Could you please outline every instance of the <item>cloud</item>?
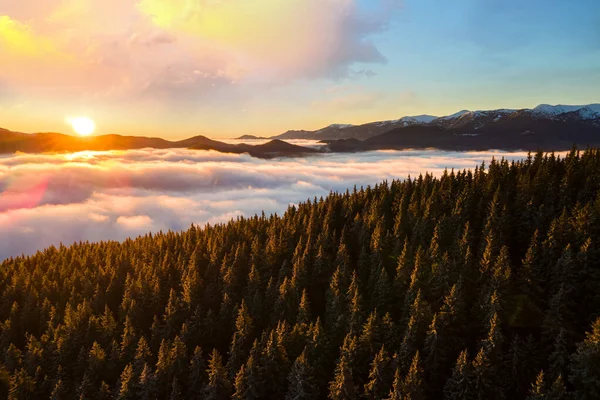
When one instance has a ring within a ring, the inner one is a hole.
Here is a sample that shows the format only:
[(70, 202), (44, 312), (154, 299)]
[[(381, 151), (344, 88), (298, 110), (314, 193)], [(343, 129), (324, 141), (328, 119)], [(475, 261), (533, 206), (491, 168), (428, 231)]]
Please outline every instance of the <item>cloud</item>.
[(130, 43), (135, 45), (139, 44), (150, 47), (164, 45), (173, 43), (177, 40), (176, 36), (170, 34), (162, 31), (158, 31), (145, 35), (135, 32), (130, 38)]
[(355, 0), (229, 0), (217, 1), (195, 0), (108, 0), (101, 2), (90, 0), (49, 0), (40, 5), (32, 0), (25, 0), (0, 6), (0, 55), (3, 60), (0, 78), (16, 83), (21, 92), (34, 94), (38, 97), (63, 95), (67, 99), (96, 98), (160, 101), (203, 100), (224, 91), (227, 99), (250, 96), (256, 86), (283, 85), (302, 78), (333, 78), (373, 76), (372, 70), (354, 65), (383, 63), (387, 60), (372, 41), (372, 36), (385, 29), (398, 2), (378, 0), (367, 9), (361, 9)]
[(145, 215), (139, 215), (135, 216), (121, 216), (117, 218), (116, 222), (125, 228), (131, 230), (148, 229), (152, 227), (152, 219)]
[(304, 158), (260, 160), (248, 156), (176, 149), (172, 150), (140, 150), (121, 152), (87, 152), (72, 154), (17, 155), (0, 157), (0, 244), (0, 259), (25, 253), (29, 254), (51, 245), (68, 244), (78, 241), (120, 240), (158, 230), (184, 230), (192, 223), (199, 224), (223, 222), (240, 215), (251, 216), (264, 210), (267, 214), (284, 212), (289, 205), (317, 196), (325, 196), (331, 191), (343, 191), (354, 186), (374, 184), (382, 180), (416, 176), (427, 171), (439, 175), (446, 168), (472, 168), (493, 156), (517, 159), (525, 157), (526, 153), (467, 153), (424, 151), (410, 151), (404, 152), (384, 151), (355, 154), (327, 154)]
[(233, 61), (244, 65), (254, 80), (264, 78), (264, 73), (284, 79), (300, 76), (347, 76), (350, 72), (349, 67), (355, 63), (385, 63), (385, 58), (369, 39), (371, 35), (385, 29), (394, 3), (376, 1), (371, 8), (376, 11), (368, 12), (360, 9), (355, 1), (347, 0), (257, 0), (250, 2), (243, 0), (208, 1), (198, 0), (140, 0), (139, 9), (151, 18), (156, 25), (168, 30), (187, 34), (206, 42), (218, 49), (232, 55)]

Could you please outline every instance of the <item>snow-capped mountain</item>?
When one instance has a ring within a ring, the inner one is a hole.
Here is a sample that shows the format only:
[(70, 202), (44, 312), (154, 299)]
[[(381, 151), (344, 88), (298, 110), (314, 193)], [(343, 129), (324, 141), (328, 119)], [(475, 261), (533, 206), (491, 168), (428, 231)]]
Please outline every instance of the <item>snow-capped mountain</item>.
[(417, 125), (428, 124), (437, 119), (439, 117), (428, 115), (420, 115), (416, 116), (409, 116), (394, 120), (380, 121), (361, 125), (341, 124), (333, 124), (321, 129), (314, 131), (288, 131), (274, 138), (278, 139), (304, 139), (319, 140), (356, 139), (363, 140), (389, 131), (396, 128)]
[(472, 113), (471, 111), (467, 110), (461, 110), (456, 113), (446, 116), (438, 118), (442, 120), (447, 120), (456, 119), (461, 117), (466, 114)]
[(575, 112), (579, 113), (583, 118), (588, 119), (598, 118), (600, 115), (600, 104), (578, 105), (580, 106), (572, 105), (558, 105), (554, 106), (546, 104), (542, 104), (533, 109), (532, 113), (536, 115), (546, 116), (551, 117), (555, 117), (564, 114)]
[(531, 109), (504, 109), (481, 111), (473, 111), (463, 110), (451, 115), (439, 118), (438, 120), (454, 120), (468, 118), (474, 118), (487, 117), (496, 114), (498, 119), (518, 112), (520, 115), (527, 114), (537, 118), (548, 118), (552, 119), (574, 113), (584, 120), (590, 120), (600, 118), (600, 104), (578, 105), (554, 105), (543, 104)]
[(438, 118), (438, 117), (430, 115), (420, 115), (416, 116), (410, 116), (401, 118), (399, 121), (410, 124), (411, 123), (415, 124), (418, 123), (429, 123)]
[(396, 126), (398, 125), (405, 126), (416, 124), (426, 124), (432, 122), (439, 117), (428, 115), (420, 115), (418, 116), (409, 116), (394, 120), (389, 120), (373, 123), (379, 126), (387, 126), (391, 125)]
[(374, 122), (361, 125), (333, 124), (327, 127), (314, 131), (290, 131), (275, 137), (279, 139), (304, 139), (323, 140), (354, 139), (365, 140), (399, 128), (420, 125), (430, 125), (464, 131), (466, 135), (478, 135), (480, 130), (490, 126), (503, 126), (506, 121), (519, 121), (520, 126), (527, 125), (528, 119), (533, 125), (534, 121), (547, 120), (589, 124), (600, 126), (600, 104), (578, 105), (551, 105), (543, 104), (531, 109), (512, 109), (478, 110), (474, 111), (463, 110), (447, 116), (438, 117), (429, 115), (407, 116), (398, 119)]

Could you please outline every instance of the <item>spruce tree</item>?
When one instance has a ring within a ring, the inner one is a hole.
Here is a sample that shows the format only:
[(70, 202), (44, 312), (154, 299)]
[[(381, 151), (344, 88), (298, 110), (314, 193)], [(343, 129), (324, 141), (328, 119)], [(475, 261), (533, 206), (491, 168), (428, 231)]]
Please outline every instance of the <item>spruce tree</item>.
[(223, 400), (228, 399), (232, 394), (232, 386), (228, 376), (228, 374), (224, 366), (222, 357), (216, 349), (213, 349), (209, 360), (207, 372), (208, 378), (206, 385), (204, 386), (203, 393), (204, 399), (209, 400)]
[(600, 398), (600, 317), (592, 325), (592, 329), (588, 332), (584, 341), (578, 344), (576, 353), (571, 356), (571, 372), (569, 378), (575, 390), (574, 394), (577, 399), (589, 400)]
[(419, 352), (417, 351), (414, 356), (409, 369), (402, 384), (402, 391), (404, 399), (417, 400), (421, 400), (425, 399), (425, 390), (423, 379), (423, 372), (421, 364)]
[(349, 335), (344, 339), (344, 344), (341, 350), (341, 354), (334, 372), (334, 377), (329, 386), (329, 399), (334, 400), (350, 400), (359, 398), (359, 393), (353, 375), (353, 369), (357, 351), (357, 339)]
[(366, 398), (371, 399), (381, 400), (389, 393), (390, 389), (389, 385), (391, 381), (390, 361), (391, 360), (384, 346), (382, 346), (379, 352), (375, 356), (371, 364), (371, 369), (369, 374), (368, 381), (364, 388), (364, 393)]
[(288, 390), (285, 397), (285, 400), (306, 400), (318, 398), (319, 394), (319, 388), (314, 376), (314, 369), (308, 359), (306, 347), (299, 357), (295, 361), (290, 371), (288, 378), (289, 383)]
[(449, 400), (457, 400), (462, 399), (469, 400), (477, 398), (477, 393), (475, 387), (473, 366), (468, 359), (468, 354), (467, 350), (463, 350), (460, 354), (457, 360), (451, 376), (447, 381), (444, 388), (444, 399)]

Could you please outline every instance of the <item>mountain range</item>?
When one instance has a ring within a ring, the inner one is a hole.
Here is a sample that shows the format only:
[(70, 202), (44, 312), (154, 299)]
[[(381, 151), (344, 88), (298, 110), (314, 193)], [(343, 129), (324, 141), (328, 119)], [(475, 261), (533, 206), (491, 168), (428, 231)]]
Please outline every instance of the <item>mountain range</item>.
[[(481, 111), (463, 110), (449, 116), (439, 117), (424, 115), (405, 117), (395, 120), (373, 122), (361, 125), (336, 124), (314, 131), (288, 131), (272, 138), (270, 142), (258, 145), (225, 143), (200, 136), (178, 141), (171, 141), (160, 138), (112, 135), (88, 137), (77, 137), (56, 133), (43, 133), (27, 134), (0, 129), (0, 153), (27, 152), (31, 153), (94, 150), (122, 150), (148, 148), (183, 148), (207, 150), (238, 154), (247, 153), (255, 157), (266, 158), (301, 155), (318, 152), (352, 152), (391, 149), (421, 149), (430, 148), (461, 151), (474, 150), (566, 150), (572, 147), (600, 146), (600, 104), (593, 104), (577, 106), (565, 105), (552, 106), (543, 104), (533, 109), (504, 109)], [(290, 144), (283, 140), (305, 139), (322, 141), (323, 145), (319, 150)], [(246, 140), (265, 139), (257, 136), (245, 135), (237, 139)]]
[(0, 152), (5, 154), (19, 152), (31, 153), (54, 152), (67, 152), (86, 151), (129, 150), (147, 148), (163, 149), (172, 148), (183, 148), (203, 150), (212, 150), (220, 152), (240, 154), (247, 153), (253, 157), (266, 158), (300, 155), (317, 152), (315, 149), (298, 146), (276, 139), (260, 145), (238, 144), (230, 144), (210, 139), (204, 136), (197, 136), (179, 141), (170, 141), (160, 138), (155, 138), (131, 136), (109, 135), (86, 137), (78, 137), (57, 133), (40, 133), (30, 134), (15, 132), (0, 128)]
[(274, 137), (278, 139), (302, 139), (325, 140), (352, 139), (365, 140), (399, 129), (415, 126), (437, 127), (457, 135), (465, 135), (478, 136), (488, 129), (494, 127), (511, 130), (518, 129), (523, 125), (530, 124), (533, 129), (539, 121), (551, 121), (557, 123), (581, 123), (596, 127), (600, 127), (600, 104), (595, 104), (576, 106), (558, 105), (554, 106), (544, 104), (532, 109), (503, 109), (483, 111), (475, 111), (463, 110), (448, 116), (439, 117), (428, 115), (405, 117), (395, 120), (381, 121), (358, 125), (350, 125), (334, 124), (315, 131), (289, 131)]

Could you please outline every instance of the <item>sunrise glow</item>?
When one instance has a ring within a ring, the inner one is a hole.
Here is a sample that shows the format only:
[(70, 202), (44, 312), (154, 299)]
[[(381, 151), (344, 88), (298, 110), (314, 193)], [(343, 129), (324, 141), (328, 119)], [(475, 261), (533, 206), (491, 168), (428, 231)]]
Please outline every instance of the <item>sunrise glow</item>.
[(75, 118), (70, 118), (67, 120), (72, 127), (74, 132), (81, 136), (88, 136), (92, 135), (95, 131), (96, 126), (94, 121), (89, 118), (85, 117), (77, 117)]
[[(251, 133), (260, 136), (278, 135), (289, 130), (316, 130), (332, 124), (360, 124), (415, 115), (448, 115), (462, 109), (528, 108), (543, 104), (588, 104), (597, 102), (600, 58), (596, 41), (599, 2), (590, 0), (545, 3), (537, 0), (525, 3), (509, 0), (498, 13), (494, 2), (427, 2), (392, 0), (260, 0), (195, 1), (181, 0), (97, 1), (25, 0), (0, 2), (0, 127), (25, 132), (64, 130), (63, 116), (80, 109), (91, 110), (102, 120), (103, 129), (118, 134), (184, 139), (200, 132), (214, 138), (229, 138)], [(546, 77), (552, 90), (543, 90)], [(547, 53), (545, 44), (552, 43), (552, 51)]]

